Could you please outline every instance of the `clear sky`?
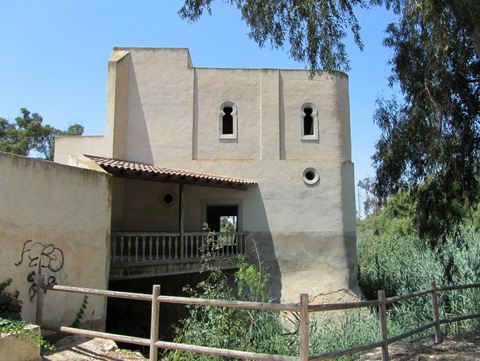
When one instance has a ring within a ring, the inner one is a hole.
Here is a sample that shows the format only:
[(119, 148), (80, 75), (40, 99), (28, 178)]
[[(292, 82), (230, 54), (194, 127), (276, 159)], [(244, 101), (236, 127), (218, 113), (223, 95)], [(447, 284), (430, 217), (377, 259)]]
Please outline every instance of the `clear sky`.
[[(85, 135), (103, 135), (105, 124), (107, 62), (113, 47), (172, 47), (189, 48), (193, 64), (197, 67), (304, 69), (306, 65), (295, 62), (289, 58), (287, 50), (272, 50), (268, 44), (263, 50), (247, 36), (248, 28), (241, 20), (240, 12), (233, 6), (226, 5), (220, 0), (214, 4), (212, 17), (206, 14), (196, 23), (192, 24), (181, 19), (177, 13), (182, 4), (182, 0), (10, 0), (0, 1), (0, 44), (1, 48), (0, 65), (0, 116), (11, 121), (20, 114), (19, 109), (23, 107), (42, 116), (45, 123), (64, 130), (71, 124), (79, 123), (85, 126)], [(389, 95), (387, 79), (390, 74), (390, 69), (387, 63), (391, 56), (391, 51), (381, 45), (386, 24), (392, 21), (393, 15), (380, 9), (358, 12), (365, 49), (362, 53), (351, 41), (346, 41), (352, 69), (349, 73), (352, 146), (352, 158), (355, 165), (356, 181), (375, 174), (370, 162), (379, 131), (372, 118), (377, 97), (382, 94)]]

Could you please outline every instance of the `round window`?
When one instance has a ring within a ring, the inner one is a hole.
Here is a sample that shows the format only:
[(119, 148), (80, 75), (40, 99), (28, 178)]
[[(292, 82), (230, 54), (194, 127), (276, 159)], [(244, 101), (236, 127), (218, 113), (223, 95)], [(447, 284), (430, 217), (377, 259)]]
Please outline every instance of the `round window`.
[(320, 178), (317, 170), (313, 168), (308, 168), (303, 171), (303, 180), (306, 184), (311, 185), (317, 184), (319, 182)]
[(175, 195), (172, 191), (168, 190), (166, 190), (160, 194), (160, 202), (165, 206), (171, 206), (175, 201)]

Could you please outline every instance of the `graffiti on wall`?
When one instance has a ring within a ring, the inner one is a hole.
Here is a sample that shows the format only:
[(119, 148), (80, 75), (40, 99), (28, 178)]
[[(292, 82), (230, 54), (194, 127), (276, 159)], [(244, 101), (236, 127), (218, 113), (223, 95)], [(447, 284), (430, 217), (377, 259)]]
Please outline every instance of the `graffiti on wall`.
[(32, 269), (27, 276), (27, 280), (31, 285), (29, 291), (30, 300), (33, 300), (37, 292), (35, 287), (38, 279), (43, 274), (48, 285), (52, 285), (56, 284), (59, 271), (63, 268), (64, 262), (64, 256), (62, 250), (56, 247), (52, 244), (45, 244), (29, 240), (24, 243), (19, 262), (14, 263), (16, 266), (20, 266), (24, 262), (28, 263), (28, 267)]

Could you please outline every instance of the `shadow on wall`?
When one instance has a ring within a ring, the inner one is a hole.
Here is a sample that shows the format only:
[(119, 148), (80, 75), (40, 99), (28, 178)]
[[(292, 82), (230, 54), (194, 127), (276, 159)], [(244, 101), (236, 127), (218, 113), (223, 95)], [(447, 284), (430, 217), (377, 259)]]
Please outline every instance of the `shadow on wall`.
[(361, 291), (358, 285), (358, 263), (356, 245), (356, 215), (354, 187), (354, 179), (353, 162), (343, 162), (341, 170), (341, 175), (343, 184), (342, 189), (342, 203), (343, 215), (342, 219), (344, 232), (344, 245), (346, 252), (346, 266), (348, 267), (349, 275), (348, 284), (350, 289), (359, 297), (361, 297)]
[[(280, 302), (282, 294), (282, 279), (280, 270), (271, 233), (260, 187), (253, 187), (251, 198), (257, 201), (253, 207), (255, 210), (255, 215), (253, 220), (254, 224), (244, 223), (244, 227), (249, 233), (250, 238), (248, 244), (249, 261), (266, 269), (270, 276), (270, 282), (269, 297), (274, 302)], [(248, 212), (249, 206), (244, 210)]]
[[(147, 121), (144, 111), (144, 107), (138, 86), (134, 65), (130, 64), (130, 81), (129, 98), (128, 103), (131, 109), (128, 109), (127, 123), (125, 127), (125, 133), (123, 139), (125, 150), (125, 160), (127, 153), (129, 160), (150, 164), (154, 164), (154, 160), (152, 152), (152, 148), (146, 123)], [(134, 114), (134, 116), (129, 115)]]

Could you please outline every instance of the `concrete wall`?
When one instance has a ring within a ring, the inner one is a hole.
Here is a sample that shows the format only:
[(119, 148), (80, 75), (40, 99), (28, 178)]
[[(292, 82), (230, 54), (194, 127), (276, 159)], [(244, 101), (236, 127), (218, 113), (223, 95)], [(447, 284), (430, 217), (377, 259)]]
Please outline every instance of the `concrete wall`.
[[(17, 361), (42, 361), (42, 357), (40, 355), (40, 347), (31, 336), (21, 335), (26, 338), (23, 339), (17, 335), (11, 334), (0, 334), (0, 360)], [(25, 328), (37, 335), (42, 334), (39, 325), (29, 325)]]
[[(9, 291), (19, 290), (23, 306), (22, 317), (29, 322), (35, 321), (35, 298), (29, 299), (33, 294), (32, 286), (40, 273), (44, 275), (49, 282), (55, 282), (62, 285), (104, 289), (108, 289), (109, 257), (109, 240), (111, 213), (111, 176), (104, 173), (4, 153), (0, 153), (0, 244), (0, 274), (3, 279), (13, 278)], [(60, 325), (70, 325), (74, 320), (82, 304), (83, 296), (57, 292), (46, 292), (44, 320), (47, 324)], [(104, 328), (106, 302), (103, 298), (90, 296), (83, 321), (87, 328)]]

